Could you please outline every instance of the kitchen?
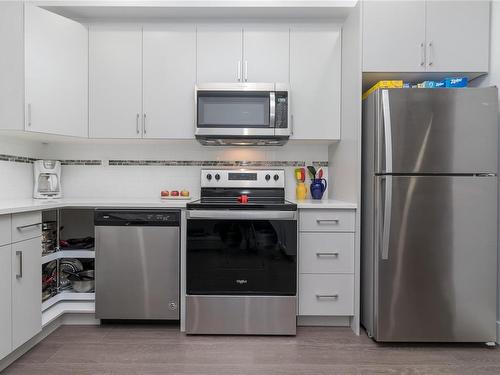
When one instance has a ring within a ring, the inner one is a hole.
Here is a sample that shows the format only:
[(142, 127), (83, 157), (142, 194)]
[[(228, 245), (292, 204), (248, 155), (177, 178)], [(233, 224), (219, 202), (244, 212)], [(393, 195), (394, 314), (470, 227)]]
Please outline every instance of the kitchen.
[[(477, 123), (489, 125), (490, 132), (472, 132), (474, 153), (461, 142), (462, 161), (481, 154), (488, 163), (468, 163), (470, 168), (456, 173), (496, 174), (497, 101), (479, 100), (471, 93), (498, 84), (498, 33), (499, 5), (494, 2), (409, 2), (305, 1), (257, 3), (249, 1), (124, 3), (50, 1), (0, 3), (0, 44), (10, 53), (0, 60), (0, 78), (7, 88), (0, 93), (2, 199), (0, 203), (3, 294), (9, 296), (0, 316), (2, 335), (0, 367), (7, 373), (64, 372), (69, 364), (76, 373), (222, 373), (262, 372), (267, 373), (369, 373), (390, 369), (396, 372), (498, 373), (498, 352), (484, 347), (496, 341), (496, 235), (497, 197), (487, 193), (480, 203), (484, 213), (469, 209), (474, 224), (488, 217), (488, 226), (476, 226), (457, 240), (442, 236), (437, 241), (466, 241), (463, 237), (488, 239), (478, 242), (485, 255), (476, 257), (476, 267), (465, 273), (459, 257), (447, 258), (463, 276), (461, 282), (478, 278), (476, 298), (463, 297), (455, 313), (465, 336), (433, 336), (418, 323), (402, 319), (398, 303), (392, 306), (396, 324), (406, 322), (426, 336), (385, 339), (369, 328), (366, 278), (371, 268), (362, 261), (366, 201), (365, 172), (367, 108), (360, 96), (377, 82), (402, 80), (410, 85), (459, 77), (469, 80), (467, 89), (378, 89), (389, 96), (393, 135), (393, 155), (397, 155), (397, 109), (397, 92), (418, 93), (441, 100), (440, 90), (471, 96), (459, 102), (467, 115), (486, 101), (490, 109), (476, 113)], [(445, 342), (440, 345), (388, 346), (375, 342)], [(33, 199), (41, 185), (51, 186), (50, 199)], [(449, 215), (463, 215), (464, 208), (456, 201), (449, 206)], [(95, 279), (72, 275), (60, 270), (76, 273), (95, 270)], [(74, 285), (95, 282), (86, 292), (77, 293)], [(477, 358), (490, 364), (476, 367), (465, 358)], [(479, 342), (474, 346), (449, 346), (448, 342)], [(397, 177), (384, 167), (390, 181), (397, 187)], [(430, 307), (442, 311), (442, 300)], [(55, 160), (61, 163), (41, 163), (36, 160)], [(47, 295), (40, 299), (43, 281)], [(464, 188), (454, 184), (449, 192)], [(135, 354), (134, 343), (143, 348)], [(398, 285), (409, 288), (407, 279)], [(252, 256), (242, 257), (245, 248)], [(431, 196), (436, 203), (444, 197)]]

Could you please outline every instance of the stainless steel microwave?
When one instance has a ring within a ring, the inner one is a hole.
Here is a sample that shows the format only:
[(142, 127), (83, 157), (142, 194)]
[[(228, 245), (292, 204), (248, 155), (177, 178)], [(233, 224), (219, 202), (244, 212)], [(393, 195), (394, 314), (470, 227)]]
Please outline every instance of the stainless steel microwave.
[(199, 142), (205, 145), (212, 145), (219, 146), (223, 145), (238, 146), (269, 145), (282, 145), (286, 143), (290, 135), (289, 96), (289, 88), (287, 84), (273, 83), (210, 83), (197, 85), (195, 89), (195, 118), (196, 126), (195, 135)]

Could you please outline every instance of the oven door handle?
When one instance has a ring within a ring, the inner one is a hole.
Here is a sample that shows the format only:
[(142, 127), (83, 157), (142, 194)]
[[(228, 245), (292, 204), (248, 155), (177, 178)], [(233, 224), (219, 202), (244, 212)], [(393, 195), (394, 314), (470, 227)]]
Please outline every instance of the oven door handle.
[(241, 210), (187, 210), (187, 219), (211, 219), (234, 220), (296, 220), (296, 211), (283, 211)]

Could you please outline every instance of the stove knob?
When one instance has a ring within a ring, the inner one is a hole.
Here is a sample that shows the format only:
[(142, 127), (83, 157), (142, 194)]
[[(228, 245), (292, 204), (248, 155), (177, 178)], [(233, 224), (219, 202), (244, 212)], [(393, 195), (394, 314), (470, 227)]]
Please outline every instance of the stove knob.
[(206, 176), (207, 180), (211, 181), (210, 180), (212, 179), (212, 175), (211, 174), (207, 174)]
[(269, 181), (271, 177), (268, 173), (265, 177), (265, 180), (268, 181)]
[(217, 174), (216, 173), (215, 178), (218, 182), (220, 180), (220, 176), (221, 175)]
[(279, 180), (279, 175), (277, 174), (274, 175), (274, 180), (277, 181)]

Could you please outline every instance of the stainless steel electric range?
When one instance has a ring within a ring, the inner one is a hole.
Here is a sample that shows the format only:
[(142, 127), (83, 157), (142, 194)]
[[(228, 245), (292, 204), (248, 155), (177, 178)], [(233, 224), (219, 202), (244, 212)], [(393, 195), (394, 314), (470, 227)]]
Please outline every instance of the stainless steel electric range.
[(187, 204), (187, 246), (186, 269), (187, 285), (186, 308), (186, 330), (188, 334), (239, 334), (296, 335), (297, 255), (297, 205), (285, 200), (285, 178), (283, 170), (201, 170), (201, 199)]

